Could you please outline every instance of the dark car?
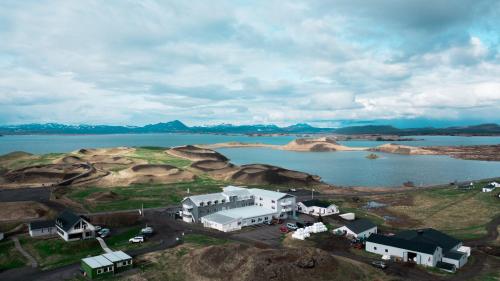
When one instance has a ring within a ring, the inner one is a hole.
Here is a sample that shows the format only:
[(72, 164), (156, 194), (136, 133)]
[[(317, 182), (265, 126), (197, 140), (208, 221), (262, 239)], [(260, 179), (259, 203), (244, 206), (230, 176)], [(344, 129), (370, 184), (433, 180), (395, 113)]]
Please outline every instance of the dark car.
[(297, 222), (295, 223), (298, 228), (304, 228), (305, 226), (305, 224), (300, 222)]
[(372, 260), (371, 265), (378, 268), (385, 269), (387, 268), (387, 264), (385, 262), (381, 261), (373, 261)]

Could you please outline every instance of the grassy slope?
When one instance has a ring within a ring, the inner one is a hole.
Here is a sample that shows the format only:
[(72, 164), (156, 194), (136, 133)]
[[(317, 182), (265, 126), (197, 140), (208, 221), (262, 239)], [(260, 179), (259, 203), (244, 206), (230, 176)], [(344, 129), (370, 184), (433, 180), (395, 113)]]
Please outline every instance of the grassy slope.
[(7, 169), (17, 169), (35, 165), (48, 164), (52, 163), (52, 161), (65, 155), (64, 153), (48, 153), (50, 154), (36, 155), (26, 155), (22, 154), (11, 157), (0, 156), (0, 167)]
[[(43, 270), (60, 267), (69, 264), (77, 262), (86, 257), (98, 255), (104, 253), (96, 239), (67, 242), (59, 238), (45, 239), (35, 239), (26, 237), (21, 240), (23, 247), (31, 253), (40, 264), (41, 269)], [(143, 247), (151, 246), (153, 242), (147, 242), (140, 244), (130, 244), (127, 240), (139, 233), (141, 227), (133, 227), (121, 233), (106, 238), (106, 242), (109, 247), (114, 250), (126, 250)]]
[(24, 266), (26, 262), (23, 256), (16, 250), (14, 246), (14, 242), (10, 240), (8, 240), (0, 242), (0, 271), (16, 268)]
[[(165, 206), (180, 203), (183, 197), (187, 196), (187, 189), (192, 194), (218, 192), (225, 183), (207, 178), (198, 178), (192, 182), (184, 182), (172, 184), (142, 184), (123, 187), (113, 187), (109, 188), (93, 187), (76, 188), (68, 194), (69, 198), (80, 203), (90, 211), (105, 211), (131, 209), (140, 208), (143, 203), (145, 208)], [(111, 191), (119, 195), (119, 199), (112, 202), (102, 202), (93, 204), (89, 204), (85, 199), (89, 195), (96, 192), (102, 192), (104, 191)]]

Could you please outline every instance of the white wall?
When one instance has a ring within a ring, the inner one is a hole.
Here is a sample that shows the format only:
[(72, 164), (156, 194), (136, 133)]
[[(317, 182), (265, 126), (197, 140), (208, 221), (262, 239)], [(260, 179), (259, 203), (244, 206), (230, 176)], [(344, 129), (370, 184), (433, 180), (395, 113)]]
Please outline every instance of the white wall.
[(361, 239), (362, 238), (367, 238), (372, 234), (376, 234), (377, 232), (377, 227), (374, 227), (365, 231), (361, 233), (357, 234), (353, 232), (346, 226), (342, 226), (342, 227), (336, 229), (333, 231), (345, 231), (347, 236), (348, 235), (353, 236), (353, 237)]
[(442, 258), (442, 261), (445, 262), (452, 264), (453, 264), (458, 268), (456, 269), (460, 268), (467, 263), (468, 257), (467, 259), (467, 255), (463, 255), (461, 259), (459, 260), (450, 259), (445, 257)]
[(308, 207), (303, 204), (300, 202), (296, 204), (301, 207), (300, 208), (299, 212), (310, 215), (317, 216), (321, 215), (322, 216), (326, 216), (339, 213), (338, 206), (334, 205), (333, 204), (326, 208), (315, 206)]
[(412, 251), (407, 251), (409, 250), (384, 245), (371, 242), (366, 242), (365, 250), (369, 252), (381, 255), (388, 255), (401, 258), (403, 259), (407, 258), (408, 252), (417, 253), (416, 259), (416, 263), (421, 265), (430, 266), (434, 267), (438, 261), (442, 260), (442, 253), (439, 247), (433, 255)]
[(241, 228), (241, 222), (240, 220), (236, 220), (232, 222), (223, 224), (207, 220), (202, 217), (201, 222), (203, 223), (204, 227), (211, 228), (221, 231), (226, 232), (234, 231), (242, 229)]

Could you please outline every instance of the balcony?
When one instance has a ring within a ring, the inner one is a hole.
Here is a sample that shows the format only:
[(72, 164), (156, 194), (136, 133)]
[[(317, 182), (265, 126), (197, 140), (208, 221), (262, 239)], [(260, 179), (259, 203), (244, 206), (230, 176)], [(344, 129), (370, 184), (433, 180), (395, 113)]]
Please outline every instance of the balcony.
[(279, 205), (284, 206), (289, 206), (293, 203), (290, 201), (284, 201), (279, 203), (281, 204)]
[(293, 210), (291, 207), (284, 207), (286, 208), (282, 208), (281, 211), (282, 212), (289, 212)]

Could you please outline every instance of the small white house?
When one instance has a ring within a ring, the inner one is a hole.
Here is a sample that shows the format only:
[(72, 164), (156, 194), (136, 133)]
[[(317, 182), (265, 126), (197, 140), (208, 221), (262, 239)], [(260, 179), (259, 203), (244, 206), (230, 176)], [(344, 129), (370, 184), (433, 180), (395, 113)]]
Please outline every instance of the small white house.
[(364, 239), (368, 238), (372, 234), (376, 234), (377, 232), (377, 226), (373, 223), (370, 221), (366, 219), (358, 219), (348, 223), (344, 226), (341, 227), (334, 230), (334, 232), (342, 232), (347, 236), (351, 236), (358, 239)]
[(494, 191), (497, 186), (492, 183), (491, 183), (487, 185), (482, 188), (482, 192), (490, 192)]
[(339, 213), (339, 209), (338, 208), (335, 204), (331, 204), (328, 202), (320, 200), (309, 200), (297, 203), (297, 211), (301, 213), (308, 214), (314, 216), (326, 216)]
[(55, 222), (57, 234), (66, 241), (71, 241), (88, 239), (95, 238), (95, 227), (91, 224), (84, 217), (76, 215), (70, 211), (66, 210), (60, 214), (57, 218)]
[(45, 221), (37, 221), (29, 223), (29, 233), (31, 237), (40, 237), (45, 236), (56, 235), (57, 233), (56, 225), (54, 220), (47, 220)]

